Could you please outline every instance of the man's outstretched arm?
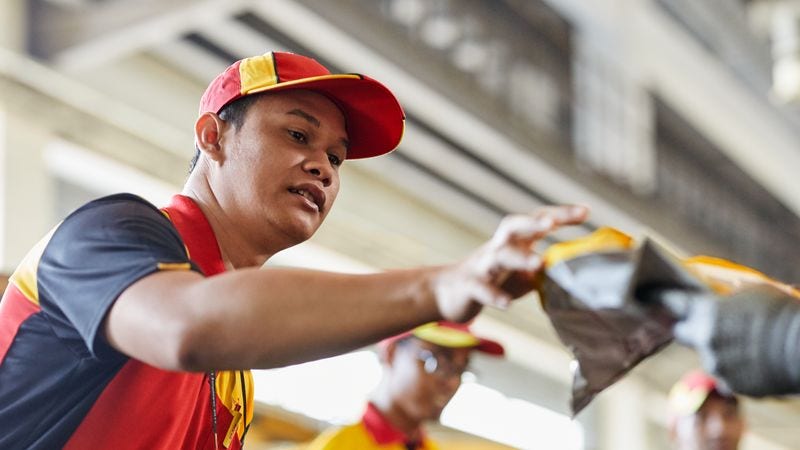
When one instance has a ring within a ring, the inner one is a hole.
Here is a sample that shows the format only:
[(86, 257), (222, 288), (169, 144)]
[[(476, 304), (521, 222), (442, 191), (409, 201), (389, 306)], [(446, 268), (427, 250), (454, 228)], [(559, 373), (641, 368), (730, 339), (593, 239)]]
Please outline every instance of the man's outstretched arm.
[(104, 324), (105, 336), (113, 347), (131, 357), (165, 369), (195, 371), (217, 369), (269, 368), (340, 354), (426, 322), (441, 319), (464, 321), (473, 318), (484, 305), (503, 307), (532, 289), (532, 279), (541, 267), (541, 259), (532, 249), (537, 241), (558, 227), (583, 222), (587, 212), (585, 208), (564, 206), (543, 208), (531, 214), (510, 216), (503, 220), (492, 238), (467, 258), (457, 264), (363, 275), (342, 274), (296, 269), (245, 269), (206, 278), (192, 272), (165, 272), (153, 274), (133, 284), (120, 295), (108, 314)]

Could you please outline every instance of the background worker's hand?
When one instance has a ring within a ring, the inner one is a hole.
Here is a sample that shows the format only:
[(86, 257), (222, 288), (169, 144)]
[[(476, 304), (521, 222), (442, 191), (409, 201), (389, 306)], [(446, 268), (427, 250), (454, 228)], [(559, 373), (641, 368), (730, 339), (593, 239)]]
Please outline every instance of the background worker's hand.
[(506, 309), (512, 300), (529, 292), (534, 288), (533, 279), (543, 265), (542, 257), (533, 251), (535, 243), (550, 232), (564, 225), (578, 224), (584, 221), (589, 210), (581, 206), (553, 206), (541, 208), (529, 214), (510, 215), (504, 218), (491, 239), (465, 260), (442, 271), (435, 283), (434, 290), (440, 314), (447, 321), (466, 321), (475, 316), (485, 304)]
[(672, 308), (681, 311), (673, 331), (678, 341), (693, 348), (697, 351), (706, 370), (714, 375), (729, 389), (738, 393), (757, 397), (800, 393), (800, 300), (772, 286), (762, 286), (743, 291), (728, 297), (700, 296), (686, 299), (682, 308)]

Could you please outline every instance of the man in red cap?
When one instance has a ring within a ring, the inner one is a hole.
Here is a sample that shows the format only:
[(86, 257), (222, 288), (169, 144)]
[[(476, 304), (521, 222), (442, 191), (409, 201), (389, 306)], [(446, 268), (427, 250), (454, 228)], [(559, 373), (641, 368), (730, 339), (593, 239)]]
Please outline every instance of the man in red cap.
[(464, 324), (441, 321), (430, 323), (383, 341), (379, 346), (384, 375), (360, 422), (344, 427), (326, 431), (309, 445), (308, 450), (343, 450), (347, 449), (376, 450), (430, 450), (438, 448), (426, 435), (423, 428), (425, 422), (438, 419), (447, 404), (455, 394), (461, 383), (461, 376), (467, 368), (472, 351), (479, 351), (496, 356), (503, 356), (504, 348), (497, 342), (477, 336)]
[(733, 395), (720, 389), (715, 379), (701, 371), (693, 371), (684, 375), (681, 380), (674, 385), (669, 394), (670, 420), (670, 434), (676, 450), (737, 450), (745, 427), (745, 422), (740, 410), (738, 399)]
[(274, 52), (238, 61), (213, 80), (203, 96), (195, 127), (196, 159), (182, 193), (162, 210), (131, 194), (118, 194), (88, 203), (71, 214), (32, 249), (14, 273), (0, 307), (0, 448), (54, 449), (241, 448), (253, 411), (252, 377), (247, 369), (276, 367), (343, 353), (433, 320), (467, 321), (485, 305), (503, 306), (529, 290), (542, 262), (532, 249), (536, 241), (558, 226), (583, 221), (587, 210), (577, 207), (553, 207), (504, 219), (492, 239), (462, 261), (449, 265), (363, 275), (349, 275), (297, 269), (260, 268), (273, 254), (311, 238), (329, 212), (339, 191), (339, 168), (343, 161), (387, 154), (399, 144), (405, 126), (402, 108), (388, 89), (370, 77), (354, 74), (332, 74), (313, 59), (294, 54)]

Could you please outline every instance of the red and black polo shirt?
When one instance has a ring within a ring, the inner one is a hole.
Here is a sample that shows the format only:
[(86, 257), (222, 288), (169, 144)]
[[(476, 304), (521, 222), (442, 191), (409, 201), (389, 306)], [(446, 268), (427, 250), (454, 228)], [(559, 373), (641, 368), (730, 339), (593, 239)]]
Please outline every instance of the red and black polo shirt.
[[(193, 270), (210, 277), (225, 271), (214, 233), (199, 207), (189, 197), (175, 196), (170, 206), (161, 210), (135, 195), (121, 194), (95, 200), (76, 210), (31, 250), (12, 276), (0, 306), (0, 448), (135, 449), (149, 448), (214, 449), (209, 374), (164, 371), (130, 358), (110, 347), (101, 329), (104, 318), (119, 295), (137, 280), (162, 270)], [(239, 441), (247, 422), (252, 418), (252, 376), (246, 372), (218, 372), (216, 377), (218, 448), (241, 448)]]

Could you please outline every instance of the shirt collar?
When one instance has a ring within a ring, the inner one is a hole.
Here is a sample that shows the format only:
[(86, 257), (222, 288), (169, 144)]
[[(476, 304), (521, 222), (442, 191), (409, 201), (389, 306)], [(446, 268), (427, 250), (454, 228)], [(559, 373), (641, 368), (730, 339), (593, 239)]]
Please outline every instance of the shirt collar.
[[(362, 419), (366, 429), (377, 443), (383, 445), (397, 443), (403, 444), (409, 441), (409, 438), (401, 431), (396, 428), (378, 409), (374, 404), (370, 402), (367, 407)], [(424, 433), (421, 440), (425, 440)]]
[(206, 217), (195, 201), (185, 195), (175, 195), (168, 206), (162, 209), (176, 228), (181, 236), (187, 249), (190, 259), (196, 263), (205, 275), (210, 276), (226, 271), (217, 240), (212, 228)]

